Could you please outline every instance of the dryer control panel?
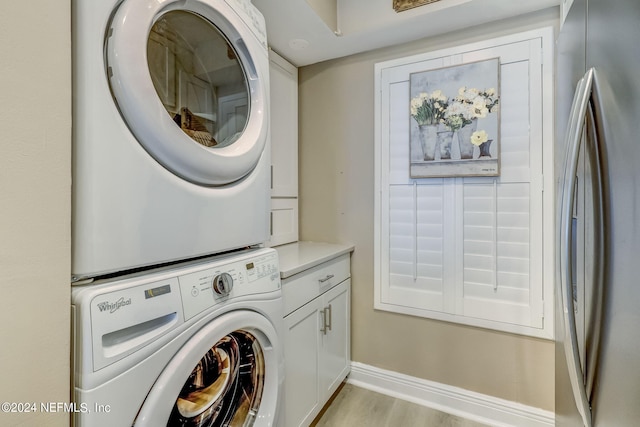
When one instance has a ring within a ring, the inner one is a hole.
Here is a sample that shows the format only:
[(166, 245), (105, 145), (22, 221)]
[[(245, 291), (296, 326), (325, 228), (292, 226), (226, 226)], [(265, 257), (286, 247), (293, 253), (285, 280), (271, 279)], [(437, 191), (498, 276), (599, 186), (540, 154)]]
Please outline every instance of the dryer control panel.
[(264, 18), (260, 11), (252, 4), (250, 0), (225, 0), (249, 26), (254, 34), (265, 49), (268, 49), (266, 27)]
[(183, 312), (185, 321), (206, 310), (218, 304), (231, 301), (242, 297), (252, 295), (269, 294), (280, 289), (280, 278), (277, 255), (276, 251), (260, 252), (253, 255), (239, 259), (227, 264), (222, 264), (203, 269), (199, 271), (179, 276), (178, 280), (182, 297)]

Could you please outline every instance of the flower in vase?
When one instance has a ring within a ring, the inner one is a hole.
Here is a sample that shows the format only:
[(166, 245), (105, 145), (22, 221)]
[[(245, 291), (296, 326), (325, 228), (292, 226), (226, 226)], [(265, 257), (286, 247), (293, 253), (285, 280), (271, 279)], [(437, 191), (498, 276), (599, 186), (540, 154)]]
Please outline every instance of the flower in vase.
[(464, 126), (464, 120), (462, 116), (460, 115), (450, 115), (445, 118), (445, 124), (451, 131), (455, 131), (458, 130)]
[(419, 125), (435, 125), (443, 122), (445, 113), (448, 107), (448, 98), (443, 94), (441, 90), (436, 90), (431, 93), (422, 92), (417, 96), (411, 99), (410, 108), (411, 115)]
[(487, 108), (487, 104), (485, 99), (481, 97), (478, 97), (474, 99), (473, 103), (473, 107), (474, 117), (481, 118), (485, 118), (489, 113), (489, 109)]
[(464, 105), (468, 110), (469, 119), (478, 118), (485, 118), (490, 113), (497, 111), (499, 102), (499, 98), (496, 94), (495, 88), (480, 90), (476, 88), (468, 88), (464, 86), (459, 89), (458, 94), (451, 103), (459, 103)]
[(441, 90), (436, 90), (432, 92), (431, 97), (434, 99), (438, 101), (447, 101), (448, 98), (445, 96)]
[(473, 132), (473, 133), (470, 138), (472, 144), (478, 146), (487, 141), (488, 139), (488, 135), (484, 130), (480, 130), (480, 131)]
[(469, 105), (456, 99), (452, 102), (450, 102), (444, 114), (444, 123), (450, 130), (454, 131), (458, 130), (464, 126), (470, 124), (473, 118), (473, 115)]

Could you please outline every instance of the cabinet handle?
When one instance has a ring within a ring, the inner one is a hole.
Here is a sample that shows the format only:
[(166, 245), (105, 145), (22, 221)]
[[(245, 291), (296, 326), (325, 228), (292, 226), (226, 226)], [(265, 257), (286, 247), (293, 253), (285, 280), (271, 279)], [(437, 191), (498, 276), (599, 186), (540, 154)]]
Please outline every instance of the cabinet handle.
[(328, 316), (325, 315), (325, 318), (328, 317), (328, 323), (326, 326), (326, 327), (330, 332), (332, 328), (332, 306), (330, 303), (329, 306), (324, 310), (328, 310)]
[(332, 318), (332, 307), (330, 303), (329, 306), (326, 307), (319, 312), (322, 316), (322, 326), (320, 330), (325, 336), (328, 333), (326, 332), (331, 330)]
[(322, 323), (321, 321), (322, 326), (320, 329), (320, 330), (325, 336), (327, 333), (327, 327), (326, 316), (327, 318), (326, 308), (319, 312), (322, 318)]
[(319, 282), (322, 283), (323, 283), (333, 278), (335, 276), (332, 274), (327, 275), (325, 278), (322, 279), (319, 279)]

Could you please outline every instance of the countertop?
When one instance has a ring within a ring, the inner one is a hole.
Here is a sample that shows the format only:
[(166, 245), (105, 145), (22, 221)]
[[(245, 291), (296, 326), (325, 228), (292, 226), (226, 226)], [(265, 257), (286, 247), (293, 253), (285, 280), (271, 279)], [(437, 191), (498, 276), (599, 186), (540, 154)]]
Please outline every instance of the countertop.
[(354, 251), (354, 245), (317, 242), (301, 241), (272, 248), (278, 252), (280, 268), (280, 275), (282, 279), (286, 278), (344, 254)]

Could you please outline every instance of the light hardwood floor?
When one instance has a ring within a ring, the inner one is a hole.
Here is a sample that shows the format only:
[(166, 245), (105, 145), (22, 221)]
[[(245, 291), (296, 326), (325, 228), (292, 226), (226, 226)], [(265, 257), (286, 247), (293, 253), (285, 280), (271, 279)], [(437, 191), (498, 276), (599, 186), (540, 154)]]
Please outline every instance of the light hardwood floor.
[(354, 386), (350, 384), (345, 384), (321, 416), (313, 422), (312, 427), (487, 427), (486, 425), (461, 418), (419, 405)]

